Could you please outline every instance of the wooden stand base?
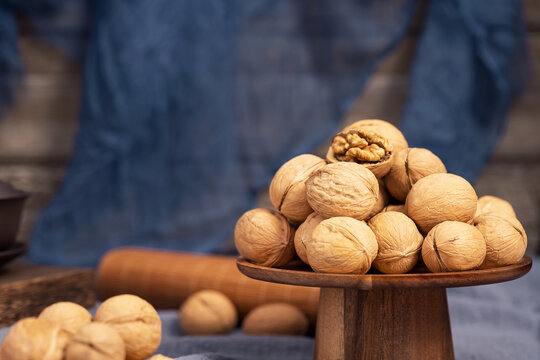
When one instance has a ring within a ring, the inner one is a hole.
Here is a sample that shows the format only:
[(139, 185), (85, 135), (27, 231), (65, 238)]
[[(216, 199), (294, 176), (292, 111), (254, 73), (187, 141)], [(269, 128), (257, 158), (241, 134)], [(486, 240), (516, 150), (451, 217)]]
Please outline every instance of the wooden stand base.
[(454, 358), (449, 316), (445, 288), (427, 289), (398, 289), (365, 291), (349, 288), (322, 288), (320, 296), (314, 359), (318, 360), (335, 359), (345, 360), (360, 359), (428, 359), (432, 360), (441, 359), (448, 360)]

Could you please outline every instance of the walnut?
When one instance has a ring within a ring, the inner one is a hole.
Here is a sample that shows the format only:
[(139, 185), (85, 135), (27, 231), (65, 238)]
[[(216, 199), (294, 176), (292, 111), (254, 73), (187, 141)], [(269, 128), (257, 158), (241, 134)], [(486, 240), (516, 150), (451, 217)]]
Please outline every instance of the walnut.
[(306, 188), (307, 198), (310, 205), (318, 214), (326, 218), (338, 216), (347, 216), (362, 220), (368, 216), (377, 201), (379, 190), (379, 185), (377, 180), (373, 173), (359, 164), (347, 162), (339, 162), (327, 165), (315, 172), (306, 182)]
[(387, 174), (391, 167), (393, 159), (392, 147), (387, 139), (375, 132), (364, 128), (357, 128), (342, 132), (337, 134), (333, 139), (326, 156), (328, 162), (332, 163), (340, 161), (353, 162), (360, 164), (372, 171), (377, 178), (381, 178)]
[(309, 322), (305, 314), (298, 308), (290, 304), (276, 302), (278, 303), (269, 303), (257, 306), (246, 315), (242, 325), (242, 329), (244, 333), (252, 335), (305, 335), (309, 327)]
[(432, 228), (424, 240), (422, 248), (422, 257), (425, 264), (431, 272), (442, 272), (470, 270), (479, 268), (483, 262), (486, 255), (486, 242), (481, 232), (471, 225), (462, 222), (454, 221), (445, 221)]
[(127, 360), (139, 360), (144, 359), (156, 351), (161, 341), (161, 321), (159, 316), (155, 309), (146, 301), (135, 295), (124, 294), (112, 297), (104, 301), (97, 310), (95, 317), (95, 321), (104, 323), (116, 330), (125, 343)]
[(346, 132), (352, 129), (365, 128), (373, 131), (388, 139), (393, 148), (394, 154), (404, 149), (408, 148), (408, 144), (405, 138), (399, 129), (392, 124), (386, 121), (377, 119), (366, 119), (364, 120), (356, 121), (356, 122), (344, 128), (341, 132)]
[(316, 213), (311, 213), (308, 217), (298, 228), (295, 233), (294, 239), (294, 243), (295, 249), (297, 254), (304, 263), (308, 264), (308, 262), (304, 243), (311, 241), (312, 231), (313, 233), (314, 228), (325, 219)]
[(125, 347), (123, 339), (120, 336), (112, 327), (104, 323), (95, 322), (86, 325), (80, 328), (68, 344), (66, 348), (65, 356), (65, 360), (125, 360)]
[(72, 302), (58, 302), (47, 307), (40, 313), (39, 318), (57, 324), (72, 337), (82, 326), (89, 324), (92, 320), (92, 316), (84, 307)]
[(326, 162), (318, 156), (308, 154), (304, 154), (293, 158), (282, 165), (273, 178), (269, 190), (270, 200), (273, 206), (285, 216), (293, 222), (300, 222), (305, 220), (309, 214), (313, 212), (306, 199), (306, 193), (305, 182), (310, 175), (316, 170), (324, 166)]
[(368, 224), (375, 235), (378, 243), (378, 252), (377, 256), (373, 262), (373, 266), (378, 270), (384, 273), (405, 273), (411, 270), (417, 262), (423, 241), (423, 237), (418, 230), (414, 222), (407, 216), (399, 212), (390, 211), (378, 214), (371, 219)]
[(227, 296), (220, 292), (212, 290), (202, 290), (193, 294), (186, 299), (181, 306), (179, 312), (179, 324), (183, 333), (189, 335), (199, 335), (228, 334), (235, 328), (238, 321), (238, 316), (237, 311), (233, 303)]
[(305, 243), (308, 262), (314, 271), (328, 273), (350, 273), (363, 274), (367, 272), (371, 266), (371, 264), (377, 255), (378, 247), (375, 235), (366, 223), (349, 217), (335, 217), (325, 220), (315, 227), (313, 232), (311, 241)]
[(382, 211), (385, 208), (389, 201), (389, 196), (386, 190), (386, 188), (383, 181), (379, 179), (379, 193), (377, 197), (377, 201), (368, 215), (366, 219), (370, 219), (371, 218)]
[(381, 213), (385, 212), (394, 211), (402, 213), (406, 215), (407, 215), (405, 207), (405, 205), (401, 204), (397, 204), (399, 205), (388, 205), (381, 210)]
[(452, 221), (471, 222), (476, 211), (477, 201), (477, 196), (472, 186), (466, 180), (459, 176), (451, 174), (431, 174), (417, 181), (411, 189), (407, 197), (405, 206), (408, 216), (413, 219), (423, 233), (427, 233), (436, 225), (444, 221)]
[(60, 326), (43, 319), (39, 319), (34, 317), (30, 317), (21, 320), (11, 327), (4, 339), (0, 351), (0, 356), (2, 360), (62, 360), (64, 349), (69, 339), (69, 335), (64, 331), (61, 330)]
[(294, 230), (285, 217), (276, 211), (268, 209), (257, 208), (244, 213), (236, 223), (234, 234), (236, 248), (241, 256), (254, 263), (264, 266), (281, 266), (287, 264), (294, 256)]
[(506, 217), (512, 217), (517, 218), (516, 214), (511, 204), (507, 201), (502, 199), (495, 196), (486, 195), (479, 198), (478, 203), (477, 210), (475, 216), (476, 217), (486, 213), (498, 213)]
[(525, 253), (527, 245), (527, 236), (523, 227), (519, 221), (515, 218), (498, 213), (486, 213), (475, 217), (474, 222), (475, 227), (481, 232), (486, 242), (486, 256), (481, 268), (489, 268), (514, 264), (520, 261)]
[(157, 354), (153, 356), (148, 359), (149, 360), (175, 360), (171, 358), (163, 355), (161, 354)]
[(446, 168), (440, 159), (430, 151), (422, 148), (410, 148), (401, 151), (395, 154), (393, 163), (389, 172), (384, 179), (388, 192), (397, 200), (404, 202), (408, 193), (413, 185), (420, 179), (426, 176), (437, 173), (446, 173)]

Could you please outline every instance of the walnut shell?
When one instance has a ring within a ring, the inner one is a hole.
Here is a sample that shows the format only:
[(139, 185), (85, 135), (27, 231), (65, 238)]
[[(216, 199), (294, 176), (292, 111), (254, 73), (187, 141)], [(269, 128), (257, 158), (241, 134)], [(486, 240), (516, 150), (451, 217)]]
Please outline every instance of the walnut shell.
[(153, 356), (148, 359), (149, 360), (175, 360), (172, 358), (168, 357), (161, 354), (157, 354)]
[(181, 306), (179, 312), (179, 324), (183, 333), (187, 335), (199, 335), (228, 334), (235, 328), (238, 321), (238, 313), (232, 301), (225, 295), (219, 291), (211, 290), (202, 290), (193, 294), (186, 299)]
[(375, 235), (378, 243), (378, 252), (377, 256), (373, 262), (373, 266), (378, 270), (384, 273), (405, 273), (411, 270), (417, 262), (423, 241), (423, 237), (418, 230), (415, 223), (407, 216), (399, 212), (393, 212), (391, 211), (378, 214), (371, 219), (368, 224)]
[(0, 351), (0, 356), (2, 360), (62, 360), (64, 349), (67, 344), (69, 337), (66, 332), (61, 330), (60, 326), (52, 323), (46, 320), (33, 317), (29, 317), (21, 320), (11, 327), (4, 339)]
[(371, 218), (382, 211), (386, 206), (388, 203), (390, 198), (387, 192), (383, 181), (379, 179), (379, 191), (376, 202), (366, 219), (370, 219)]
[(397, 200), (404, 202), (412, 186), (420, 179), (429, 175), (437, 173), (447, 173), (446, 168), (440, 159), (429, 150), (421, 148), (408, 148), (395, 154), (394, 161), (390, 170), (384, 179), (388, 192)]
[(486, 213), (498, 213), (506, 217), (512, 217), (517, 218), (516, 214), (511, 204), (507, 201), (502, 199), (495, 196), (486, 195), (479, 198), (478, 201), (477, 210), (475, 216), (476, 217)]
[(311, 213), (308, 217), (298, 228), (295, 233), (294, 239), (294, 243), (295, 249), (297, 254), (304, 263), (308, 264), (308, 262), (304, 243), (311, 241), (312, 233), (314, 229), (324, 218), (316, 213)]
[(57, 324), (72, 337), (82, 326), (89, 324), (92, 320), (92, 316), (85, 308), (78, 304), (71, 302), (58, 302), (47, 307), (40, 313), (39, 318)]
[(476, 211), (477, 203), (477, 197), (474, 188), (466, 180), (459, 176), (452, 174), (431, 174), (417, 181), (411, 189), (406, 199), (405, 208), (409, 217), (413, 219), (423, 233), (427, 233), (436, 225), (445, 221), (452, 221), (471, 222)]
[(340, 162), (327, 165), (315, 172), (306, 182), (306, 188), (307, 198), (310, 205), (318, 214), (326, 218), (338, 216), (346, 216), (355, 218), (361, 220), (365, 219), (370, 213), (377, 200), (379, 189), (378, 181), (371, 171), (358, 164), (349, 162)]
[(425, 264), (431, 272), (439, 272), (462, 271), (476, 269), (480, 267), (484, 260), (486, 255), (486, 242), (480, 231), (473, 226), (462, 222), (454, 221), (445, 221), (432, 228), (424, 240), (422, 248), (422, 258)]
[(509, 217), (499, 213), (486, 213), (475, 217), (474, 222), (475, 227), (481, 232), (486, 242), (486, 256), (481, 268), (490, 268), (514, 264), (520, 261), (525, 253), (527, 245), (527, 236), (523, 227), (519, 221), (513, 217)]
[(325, 220), (316, 226), (312, 234), (312, 241), (305, 243), (308, 262), (314, 271), (328, 273), (349, 273), (364, 274), (369, 270), (373, 261), (377, 255), (378, 247), (377, 241), (375, 235), (366, 223), (349, 217), (335, 217)]
[(357, 121), (350, 125), (344, 128), (342, 131), (345, 132), (351, 129), (356, 129), (360, 127), (366, 128), (370, 130), (374, 131), (389, 140), (393, 148), (394, 153), (398, 152), (409, 147), (407, 142), (401, 131), (396, 127), (392, 124), (386, 121), (378, 119), (366, 119)]
[(393, 148), (389, 141), (378, 133), (374, 131), (363, 128), (358, 128), (338, 133), (333, 139), (332, 143), (327, 152), (326, 157), (327, 162), (332, 163), (343, 161), (354, 162), (359, 164), (370, 170), (378, 178), (382, 178), (389, 172), (393, 162)]
[(81, 327), (66, 347), (65, 360), (125, 360), (125, 347), (123, 339), (120, 336), (112, 327), (104, 323), (94, 322)]
[(247, 314), (243, 321), (242, 328), (244, 333), (252, 335), (305, 335), (309, 327), (309, 322), (306, 315), (298, 308), (290, 304), (282, 302), (270, 303), (257, 306)]
[(381, 213), (392, 211), (394, 211), (402, 213), (406, 215), (407, 215), (405, 207), (405, 205), (401, 204), (397, 205), (388, 205), (381, 210)]
[(151, 304), (139, 297), (134, 295), (125, 294), (112, 297), (104, 301), (97, 310), (95, 316), (95, 321), (104, 323), (112, 327), (120, 336), (124, 340), (127, 360), (142, 360), (154, 353), (160, 344), (161, 340), (161, 321), (158, 314)]
[(241, 256), (254, 263), (264, 266), (281, 266), (287, 264), (294, 256), (294, 230), (285, 217), (276, 211), (268, 209), (257, 208), (244, 213), (236, 223), (234, 234), (236, 248)]
[(313, 212), (306, 199), (306, 193), (305, 182), (312, 173), (327, 164), (323, 159), (317, 156), (309, 154), (304, 154), (295, 157), (283, 164), (272, 179), (269, 190), (269, 194), (272, 205), (286, 217), (294, 222), (300, 222), (305, 220), (309, 214)]

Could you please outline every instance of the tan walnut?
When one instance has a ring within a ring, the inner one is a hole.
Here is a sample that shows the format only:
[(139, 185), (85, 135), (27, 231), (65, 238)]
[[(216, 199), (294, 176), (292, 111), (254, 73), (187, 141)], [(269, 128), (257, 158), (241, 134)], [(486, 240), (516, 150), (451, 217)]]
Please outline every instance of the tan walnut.
[(436, 225), (445, 221), (451, 221), (472, 222), (477, 206), (477, 197), (475, 191), (468, 181), (459, 176), (451, 174), (431, 174), (417, 181), (411, 189), (406, 199), (405, 208), (409, 217), (413, 219), (423, 233), (427, 233)]
[(507, 201), (495, 196), (486, 195), (479, 198), (478, 201), (477, 210), (475, 216), (476, 217), (486, 213), (497, 213), (503, 216), (508, 217), (512, 217), (517, 218), (516, 214), (511, 204)]
[(300, 222), (305, 220), (309, 214), (313, 212), (306, 199), (306, 191), (305, 182), (312, 173), (327, 164), (323, 159), (317, 156), (309, 154), (304, 154), (295, 157), (283, 164), (273, 177), (269, 190), (269, 195), (272, 205), (286, 217), (294, 222)]
[(523, 227), (519, 221), (513, 217), (498, 213), (486, 213), (475, 217), (474, 222), (475, 227), (482, 233), (486, 242), (486, 257), (481, 267), (488, 268), (503, 266), (517, 263), (521, 260), (525, 253), (527, 245), (527, 236)]
[(365, 128), (374, 131), (382, 136), (387, 139), (388, 139), (393, 148), (394, 153), (398, 152), (409, 147), (407, 142), (401, 131), (396, 127), (392, 124), (386, 121), (378, 119), (366, 119), (357, 121), (346, 127), (341, 132), (346, 132), (352, 129)]
[(104, 323), (94, 322), (81, 327), (66, 347), (65, 360), (125, 360), (125, 347), (123, 339), (120, 336), (112, 327)]
[(295, 233), (294, 240), (294, 244), (296, 252), (299, 257), (304, 263), (308, 264), (308, 262), (304, 243), (311, 241), (312, 233), (314, 229), (324, 218), (316, 213), (311, 213), (308, 217), (298, 228)]
[(236, 223), (234, 234), (235, 246), (241, 256), (254, 263), (264, 266), (281, 266), (287, 264), (294, 256), (294, 228), (290, 225), (285, 217), (275, 210), (258, 208), (245, 212)]
[(201, 335), (228, 334), (236, 327), (238, 320), (238, 313), (232, 301), (225, 295), (219, 291), (211, 290), (202, 290), (193, 294), (186, 299), (181, 306), (179, 312), (179, 324), (183, 333), (187, 335)]
[(388, 192), (397, 200), (404, 202), (412, 186), (420, 179), (429, 175), (437, 173), (447, 173), (446, 168), (440, 159), (429, 150), (421, 148), (408, 148), (395, 154), (393, 163), (389, 172), (384, 179)]
[(349, 273), (364, 274), (369, 270), (373, 261), (377, 255), (378, 247), (377, 241), (373, 232), (365, 222), (348, 217), (335, 217), (325, 220), (315, 227), (313, 232), (311, 241), (305, 243), (308, 262), (314, 271), (326, 273)]
[(134, 295), (125, 294), (112, 297), (104, 301), (97, 310), (95, 316), (95, 321), (104, 323), (112, 327), (118, 333), (125, 343), (126, 355), (126, 360), (142, 360), (153, 354), (160, 344), (161, 340), (161, 321), (159, 315), (151, 304), (139, 297)]
[(376, 202), (379, 194), (379, 185), (377, 180), (373, 173), (359, 164), (347, 162), (339, 162), (327, 165), (315, 172), (306, 182), (307, 198), (310, 205), (318, 214), (326, 218), (338, 216), (346, 216), (355, 218), (361, 220), (367, 218)]
[(378, 270), (384, 273), (404, 273), (408, 272), (416, 265), (423, 242), (423, 237), (418, 230), (415, 223), (407, 216), (399, 212), (393, 212), (391, 211), (378, 214), (371, 219), (368, 224), (375, 235), (378, 243), (378, 253), (372, 265)]
[(149, 360), (175, 360), (171, 358), (163, 355), (161, 354), (157, 354), (153, 356), (148, 359)]
[(290, 303), (269, 303), (258, 306), (249, 312), (243, 320), (242, 329), (244, 333), (252, 335), (305, 335), (309, 327), (309, 322), (305, 314), (299, 309), (291, 304)]
[(388, 205), (381, 210), (381, 213), (384, 212), (394, 211), (402, 213), (406, 215), (407, 215), (405, 208), (405, 205), (401, 204), (397, 204), (399, 205)]
[(3, 360), (62, 360), (65, 347), (69, 339), (69, 335), (57, 325), (46, 320), (30, 317), (21, 320), (11, 327), (4, 339), (0, 351), (0, 358)]
[(382, 211), (387, 205), (390, 199), (384, 183), (380, 178), (379, 181), (379, 193), (376, 202), (366, 219), (370, 219), (371, 218)]
[(382, 178), (388, 173), (392, 165), (393, 157), (393, 151), (392, 146), (388, 140), (372, 130), (368, 130), (364, 128), (358, 128), (335, 134), (326, 156), (327, 162), (332, 163), (342, 161), (358, 163), (372, 171), (377, 178)]
[(422, 257), (425, 264), (431, 272), (445, 272), (471, 270), (479, 268), (486, 256), (486, 242), (481, 232), (471, 225), (462, 222), (454, 221), (445, 221), (432, 228), (424, 240), (422, 248)]
[(47, 307), (40, 313), (39, 318), (57, 324), (72, 337), (82, 326), (89, 324), (92, 320), (92, 316), (85, 308), (78, 304), (70, 302), (58, 302)]

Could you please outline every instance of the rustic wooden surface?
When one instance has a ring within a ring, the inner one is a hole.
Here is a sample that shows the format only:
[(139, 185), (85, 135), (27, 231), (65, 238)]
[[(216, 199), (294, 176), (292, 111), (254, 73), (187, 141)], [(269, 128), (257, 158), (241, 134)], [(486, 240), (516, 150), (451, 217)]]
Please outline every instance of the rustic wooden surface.
[(71, 301), (86, 307), (92, 307), (96, 302), (94, 271), (89, 269), (66, 268), (19, 263), (13, 263), (0, 269), (0, 327), (10, 325), (20, 319), (25, 317), (38, 315), (46, 306), (61, 301)]
[[(20, 46), (26, 72), (23, 85), (17, 95), (15, 103), (0, 122), (0, 179), (11, 181), (20, 188), (34, 193), (27, 203), (18, 240), (27, 241), (38, 213), (49, 201), (60, 184), (72, 152), (80, 100), (81, 64), (71, 59), (61, 51), (35, 36), (31, 26), (24, 22), (21, 31)], [(527, 232), (529, 240), (528, 253), (540, 252), (539, 240), (540, 230), (540, 182), (534, 180), (540, 177), (540, 123), (537, 119), (540, 109), (540, 81), (538, 74), (540, 67), (540, 0), (526, 0), (524, 13), (527, 21), (528, 41), (533, 68), (529, 84), (523, 94), (513, 105), (509, 115), (506, 132), (493, 158), (474, 185), (479, 195), (491, 194), (505, 198), (512, 203)], [(382, 118), (397, 124), (407, 95), (410, 67), (414, 60), (415, 49), (421, 29), (424, 4), (404, 41), (378, 67), (362, 94), (351, 108), (344, 122), (349, 122), (356, 118)]]
[(503, 267), (489, 269), (440, 273), (432, 273), (423, 268), (414, 268), (412, 273), (402, 274), (382, 274), (378, 273), (356, 274), (334, 274), (314, 272), (305, 267), (301, 268), (290, 267), (280, 268), (272, 268), (253, 264), (240, 257), (237, 262), (239, 270), (247, 276), (257, 279), (272, 282), (305, 286), (324, 287), (354, 288), (364, 290), (406, 288), (427, 288), (475, 286), (503, 282), (513, 280), (526, 274), (532, 266), (532, 259), (526, 255), (519, 263)]
[(408, 360), (450, 360), (454, 358), (449, 316), (445, 289), (403, 289), (363, 291), (354, 289), (332, 288), (322, 288), (319, 302), (314, 359), (321, 360), (331, 359), (350, 360), (354, 359), (373, 360), (397, 359)]

